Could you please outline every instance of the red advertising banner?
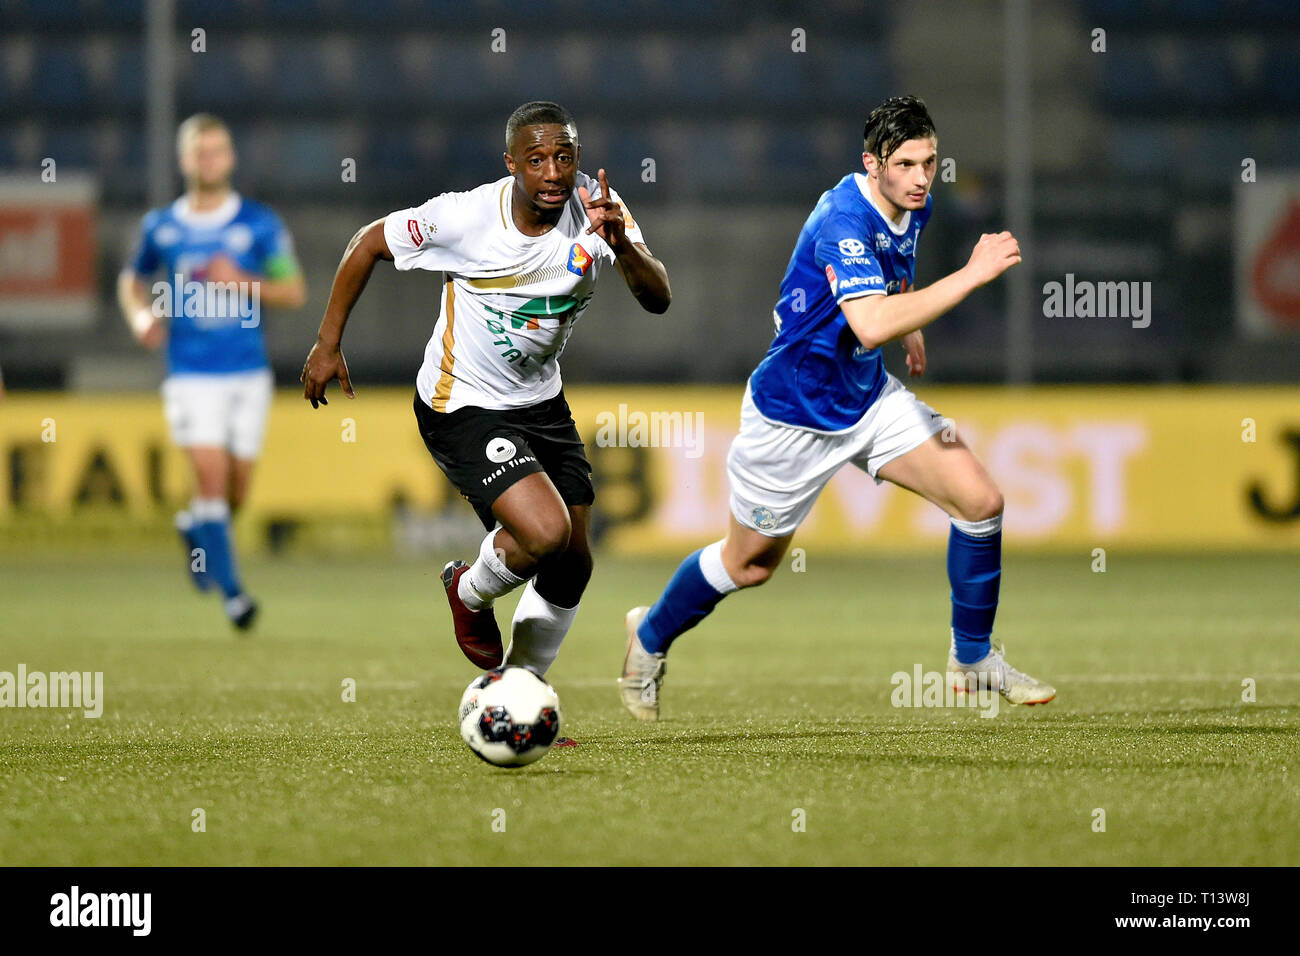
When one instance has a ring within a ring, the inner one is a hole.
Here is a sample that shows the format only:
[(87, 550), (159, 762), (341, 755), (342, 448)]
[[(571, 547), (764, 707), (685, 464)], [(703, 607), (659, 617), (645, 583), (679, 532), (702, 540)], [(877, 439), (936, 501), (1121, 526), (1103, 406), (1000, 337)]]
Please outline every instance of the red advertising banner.
[(64, 173), (53, 182), (43, 182), (38, 174), (23, 176), (0, 176), (0, 327), (12, 330), (74, 329), (91, 324), (96, 306), (96, 235), (97, 187), (93, 178)]

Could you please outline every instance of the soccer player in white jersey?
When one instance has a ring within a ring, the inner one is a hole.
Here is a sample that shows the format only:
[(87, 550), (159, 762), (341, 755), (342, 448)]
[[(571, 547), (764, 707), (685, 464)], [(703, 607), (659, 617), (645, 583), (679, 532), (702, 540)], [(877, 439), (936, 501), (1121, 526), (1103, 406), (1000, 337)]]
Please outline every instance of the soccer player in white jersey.
[[(166, 343), (167, 375), (162, 388), (166, 416), (174, 442), (185, 450), (193, 468), (196, 488), (194, 500), (176, 516), (176, 526), (186, 544), (190, 573), (200, 590), (220, 589), (228, 618), (240, 629), (250, 628), (258, 607), (245, 591), (233, 550), (229, 519), (247, 496), (254, 465), (262, 444), (273, 385), (262, 329), (262, 306), (299, 308), (307, 294), (288, 230), (268, 206), (241, 197), (230, 187), (236, 159), (228, 127), (216, 116), (198, 113), (180, 125), (177, 140), (179, 160), (188, 191), (172, 205), (151, 211), (144, 219), (134, 258), (118, 277), (118, 299), (125, 318), (138, 342), (154, 350)], [(145, 281), (160, 270), (162, 295), (155, 294)]]
[[(457, 641), (466, 657), (484, 670), (504, 663), (529, 666), (545, 674), (573, 621), (592, 569), (587, 530), (593, 495), (589, 463), (562, 391), (558, 357), (591, 297), (601, 268), (613, 263), (644, 310), (663, 314), (672, 300), (666, 270), (645, 246), (641, 232), (600, 169), (596, 180), (579, 171), (580, 145), (572, 116), (553, 102), (531, 102), (516, 109), (506, 125), (505, 177), (467, 192), (445, 193), (371, 223), (354, 235), (337, 271), (326, 312), (303, 371), (304, 394), (314, 407), (325, 402), (325, 386), (336, 377), (348, 398), (354, 396), (340, 344), (344, 325), (377, 261), (389, 260), (401, 271), (417, 268), (443, 273), (440, 314), (419, 369), (414, 407), (420, 433), (437, 464), (472, 505), (487, 530), (474, 563), (449, 562), (442, 574)], [(492, 607), (494, 600), (526, 584), (512, 621), (510, 646), (505, 650)]]
[(918, 237), (930, 214), (937, 153), (935, 126), (920, 99), (903, 97), (888, 100), (871, 112), (864, 129), (863, 172), (851, 173), (822, 195), (799, 235), (775, 308), (776, 333), (765, 358), (750, 378), (742, 408), (741, 429), (727, 456), (732, 511), (727, 536), (688, 556), (653, 607), (636, 607), (626, 616), (628, 643), (619, 690), (625, 707), (638, 719), (657, 720), (667, 651), (673, 640), (707, 616), (726, 594), (768, 581), (824, 485), (848, 463), (928, 499), (951, 515), (947, 568), (951, 585), (952, 625), (948, 678), (956, 690), (997, 689), (1012, 703), (1044, 703), (1056, 696), (1054, 688), (1011, 668), (991, 638), (1000, 582), (1003, 497), (982, 465), (959, 437), (943, 440), (944, 420), (884, 369), (880, 348), (894, 340), (903, 343), (910, 376), (920, 376), (927, 366), (921, 329), (1021, 260), (1018, 242), (1007, 232), (981, 236), (966, 266), (923, 289), (911, 291)]

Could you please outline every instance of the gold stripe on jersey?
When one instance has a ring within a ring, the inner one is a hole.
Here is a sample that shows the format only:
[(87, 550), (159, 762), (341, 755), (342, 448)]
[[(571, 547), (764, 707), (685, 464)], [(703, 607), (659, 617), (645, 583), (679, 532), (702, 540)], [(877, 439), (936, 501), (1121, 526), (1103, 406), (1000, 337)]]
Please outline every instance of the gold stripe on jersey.
[(508, 229), (508, 224), (506, 220), (505, 203), (506, 192), (510, 185), (510, 183), (508, 183), (503, 186), (499, 199), (499, 204), (503, 229)]
[(570, 273), (566, 264), (555, 264), (527, 273), (487, 278), (465, 279), (466, 283), (476, 288), (485, 290), (514, 288), (535, 283), (553, 281), (564, 277)]
[(454, 323), (455, 319), (454, 304), (455, 294), (452, 279), (446, 279), (446, 308), (447, 320), (442, 341), (443, 353), (440, 365), (440, 373), (431, 402), (432, 409), (437, 412), (446, 412), (454, 378), (453, 374), (454, 364)]

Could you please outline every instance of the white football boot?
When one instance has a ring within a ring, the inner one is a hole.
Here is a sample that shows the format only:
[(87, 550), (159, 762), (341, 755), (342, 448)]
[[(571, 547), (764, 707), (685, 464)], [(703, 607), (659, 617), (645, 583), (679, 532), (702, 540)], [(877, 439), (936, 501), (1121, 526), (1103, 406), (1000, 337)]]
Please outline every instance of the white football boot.
[(997, 641), (993, 641), (988, 655), (979, 661), (969, 664), (960, 664), (950, 650), (947, 666), (948, 681), (957, 693), (975, 692), (983, 681), (987, 681), (984, 686), (998, 690), (1010, 703), (1032, 705), (1050, 702), (1056, 695), (1056, 688), (1017, 670), (1007, 663), (1003, 655), (1003, 645)]
[(648, 612), (650, 607), (642, 606), (630, 610), (625, 617), (625, 624), (628, 637), (628, 647), (622, 674), (619, 680), (621, 698), (626, 709), (639, 720), (654, 721), (659, 718), (659, 693), (666, 668), (665, 654), (653, 654), (645, 650), (637, 634), (637, 628)]

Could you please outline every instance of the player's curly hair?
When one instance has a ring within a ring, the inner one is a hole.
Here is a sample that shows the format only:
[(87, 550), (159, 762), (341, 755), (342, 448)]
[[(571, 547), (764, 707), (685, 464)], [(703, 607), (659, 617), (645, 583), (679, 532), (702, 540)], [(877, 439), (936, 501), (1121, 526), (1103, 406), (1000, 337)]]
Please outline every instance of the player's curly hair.
[(923, 139), (937, 136), (934, 124), (923, 101), (916, 96), (891, 97), (872, 110), (864, 126), (864, 152), (874, 155), (884, 164), (890, 155), (903, 143), (913, 139)]
[(519, 106), (510, 116), (506, 125), (506, 148), (509, 152), (515, 134), (519, 129), (526, 126), (544, 124), (555, 124), (572, 127), (576, 135), (576, 123), (567, 109), (555, 103), (547, 101), (532, 101)]

